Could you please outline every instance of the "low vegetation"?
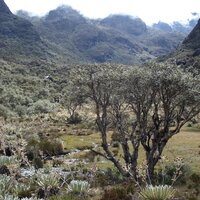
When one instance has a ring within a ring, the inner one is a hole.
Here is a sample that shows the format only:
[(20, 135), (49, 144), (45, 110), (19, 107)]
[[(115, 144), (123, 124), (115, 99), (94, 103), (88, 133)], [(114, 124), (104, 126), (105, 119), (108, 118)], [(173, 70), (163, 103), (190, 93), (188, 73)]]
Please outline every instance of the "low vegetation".
[[(46, 104), (41, 103), (38, 96), (34, 101), (40, 106), (26, 105), (28, 111), (34, 107), (35, 112), (31, 112), (19, 115), (15, 111), (14, 103), (20, 103), (15, 98), (5, 104), (5, 110), (9, 109), (12, 115), (8, 116), (2, 115), (0, 128), (1, 138), (1, 146), (0, 168), (1, 180), (0, 193), (2, 199), (49, 199), (53, 200), (72, 199), (116, 200), (127, 199), (164, 199), (175, 198), (182, 199), (199, 198), (199, 135), (199, 121), (198, 117), (199, 109), (199, 78), (172, 65), (159, 65), (154, 63), (143, 68), (111, 65), (92, 65), (75, 67), (68, 73), (68, 82), (61, 87), (61, 101), (54, 103), (55, 108), (48, 110)], [(46, 90), (43, 102), (47, 102), (56, 93), (50, 93)], [(56, 88), (57, 84), (51, 85), (51, 82), (46, 82), (49, 88)], [(7, 89), (4, 81), (3, 91)], [(34, 96), (34, 93), (26, 93)], [(75, 72), (79, 76), (74, 76)], [(39, 83), (35, 85), (37, 89)]]

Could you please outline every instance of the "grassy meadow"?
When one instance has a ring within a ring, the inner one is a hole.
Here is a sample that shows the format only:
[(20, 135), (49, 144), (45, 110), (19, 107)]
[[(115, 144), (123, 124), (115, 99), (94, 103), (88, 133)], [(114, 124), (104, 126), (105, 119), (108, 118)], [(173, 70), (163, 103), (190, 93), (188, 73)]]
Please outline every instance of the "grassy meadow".
[[(163, 153), (163, 155), (167, 157), (168, 158), (168, 162), (173, 162), (173, 161), (176, 157), (180, 157), (184, 159), (185, 164), (189, 165), (192, 171), (199, 173), (200, 171), (200, 130), (199, 128), (191, 127), (186, 127), (186, 126), (181, 129), (180, 133), (179, 133), (170, 139)], [(81, 130), (79, 130), (79, 135), (73, 134), (62, 135), (61, 138), (62, 139), (64, 143), (64, 147), (69, 150), (72, 149), (78, 149), (80, 150), (89, 149), (95, 146), (96, 145), (101, 145), (101, 138), (100, 133), (89, 130), (87, 131), (92, 134), (81, 134)], [(102, 158), (98, 161), (100, 159), (96, 159), (95, 161), (98, 167), (99, 166), (108, 167), (112, 167), (112, 163)], [(81, 152), (79, 152), (75, 154), (69, 156), (71, 157), (78, 158), (80, 155), (81, 159), (85, 153), (80, 151)], [(142, 149), (140, 151), (140, 162), (142, 162), (144, 158), (144, 153)], [(109, 131), (108, 141), (111, 142), (111, 139), (112, 131)], [(120, 148), (118, 154), (118, 155), (122, 154), (122, 150)], [(116, 149), (112, 147), (113, 151)], [(83, 132), (87, 132), (85, 129)]]

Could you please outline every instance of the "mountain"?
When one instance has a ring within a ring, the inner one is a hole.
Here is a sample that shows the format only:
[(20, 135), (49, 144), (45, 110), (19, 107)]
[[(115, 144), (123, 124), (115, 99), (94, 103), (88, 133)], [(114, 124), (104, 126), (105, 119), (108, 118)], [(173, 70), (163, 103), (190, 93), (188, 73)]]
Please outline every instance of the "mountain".
[(190, 20), (186, 23), (181, 23), (177, 21), (175, 21), (170, 24), (160, 21), (157, 23), (155, 23), (151, 26), (154, 28), (158, 30), (159, 30), (167, 32), (176, 32), (184, 34), (188, 35), (187, 34), (192, 31), (193, 27), (194, 28), (198, 21), (198, 20), (196, 17)]
[(177, 48), (177, 50), (173, 52), (169, 55), (164, 58), (173, 62), (176, 62), (176, 64), (181, 66), (185, 68), (191, 68), (192, 66), (193, 70), (195, 68), (199, 70), (200, 69), (199, 64), (200, 66), (200, 20), (198, 20), (198, 22), (196, 25), (189, 34), (183, 41), (181, 45)]
[[(185, 34), (173, 32), (168, 32), (149, 27), (140, 19), (125, 15), (112, 15), (106, 18), (97, 20), (93, 20), (86, 18), (69, 6), (61, 6), (56, 9), (51, 11), (45, 16), (41, 18), (31, 17), (29, 19), (34, 25), (41, 38), (59, 48), (61, 53), (63, 52), (69, 56), (73, 62), (106, 62), (130, 64), (137, 63), (142, 63), (161, 55), (166, 54), (175, 49), (185, 37)], [(26, 13), (21, 12), (21, 16), (28, 18)]]
[(172, 31), (172, 27), (168, 24), (160, 21), (158, 23), (154, 23), (152, 26), (153, 28), (168, 32), (171, 32)]
[(19, 17), (13, 14), (12, 13), (7, 6), (3, 0), (0, 0), (0, 57), (1, 57), (8, 60), (14, 60), (20, 58), (20, 57), (26, 59), (29, 57), (37, 56), (40, 57), (45, 57), (44, 51), (45, 47), (39, 36), (38, 32), (35, 29), (33, 25), (29, 21)]
[(185, 39), (183, 42), (183, 47), (186, 48), (194, 50), (194, 51), (200, 48), (200, 19), (197, 24), (187, 37)]
[(148, 27), (141, 19), (125, 15), (112, 15), (103, 19), (93, 20), (84, 17), (79, 12), (68, 6), (61, 6), (56, 9), (52, 10), (43, 17), (31, 17), (26, 11), (19, 11), (17, 16), (11, 13), (9, 9), (6, 5), (3, 0), (0, 0), (1, 4), (0, 27), (0, 55), (4, 58), (12, 60), (20, 58), (25, 59), (30, 59), (41, 60), (60, 64), (65, 63), (87, 63), (96, 62), (100, 63), (105, 62), (129, 64), (139, 64), (174, 51), (183, 40), (187, 34), (174, 31), (170, 31), (165, 28), (158, 28), (164, 25), (159, 23), (156, 27)]
[(0, 0), (0, 14), (3, 15), (1, 14), (6, 14), (11, 15), (12, 14), (5, 2), (2, 0)]
[(145, 23), (139, 18), (134, 18), (130, 16), (124, 15), (112, 15), (108, 17), (101, 20), (100, 23), (100, 24), (104, 26), (111, 27), (118, 30), (123, 31), (130, 34), (136, 35), (140, 35), (146, 32), (147, 31), (147, 27)]

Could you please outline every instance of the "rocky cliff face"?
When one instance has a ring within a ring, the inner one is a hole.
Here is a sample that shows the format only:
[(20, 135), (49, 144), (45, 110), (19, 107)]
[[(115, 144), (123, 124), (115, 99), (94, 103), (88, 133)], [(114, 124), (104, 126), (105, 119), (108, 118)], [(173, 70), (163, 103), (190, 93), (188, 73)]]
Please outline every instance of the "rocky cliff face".
[(200, 49), (200, 19), (194, 28), (186, 38), (183, 42), (183, 45), (184, 47), (194, 49), (192, 50)]
[(29, 41), (33, 40), (35, 41), (40, 40), (39, 34), (37, 33), (32, 24), (28, 21), (13, 14), (12, 13), (9, 9), (8, 7), (3, 0), (0, 0), (0, 34), (3, 38), (4, 35), (6, 38), (20, 38), (24, 40), (27, 39), (29, 39)]
[(10, 60), (18, 59), (20, 57), (26, 58), (27, 57), (33, 57), (37, 55), (38, 57), (43, 56), (44, 58), (44, 51), (41, 49), (44, 49), (44, 46), (38, 33), (31, 22), (15, 15), (10, 11), (8, 7), (3, 0), (0, 0), (0, 57)]
[(0, 15), (5, 14), (12, 14), (10, 10), (4, 1), (5, 0), (0, 0)]

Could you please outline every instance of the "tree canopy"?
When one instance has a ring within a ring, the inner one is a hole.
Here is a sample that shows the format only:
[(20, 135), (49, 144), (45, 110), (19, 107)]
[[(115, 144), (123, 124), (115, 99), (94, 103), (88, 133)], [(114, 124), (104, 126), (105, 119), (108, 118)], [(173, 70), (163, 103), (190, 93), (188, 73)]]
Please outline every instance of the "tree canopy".
[[(74, 93), (80, 100), (80, 95), (85, 97), (89, 101), (95, 104), (96, 123), (101, 134), (102, 142), (102, 147), (105, 153), (97, 152), (113, 163), (123, 175), (129, 176), (133, 175), (137, 179), (138, 151), (142, 146), (146, 154), (147, 173), (150, 180), (153, 179), (155, 166), (160, 158), (165, 147), (170, 138), (179, 132), (182, 126), (184, 125), (200, 112), (200, 81), (199, 76), (196, 76), (172, 64), (166, 63), (162, 64), (152, 63), (147, 66), (142, 67), (117, 65), (107, 64), (79, 66), (71, 71), (73, 85), (79, 88), (80, 93)], [(120, 162), (118, 158), (111, 151), (107, 136), (108, 129), (112, 125), (120, 136), (120, 142), (123, 152), (123, 158), (125, 165)]]

